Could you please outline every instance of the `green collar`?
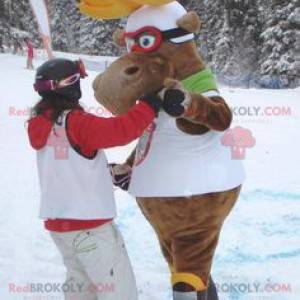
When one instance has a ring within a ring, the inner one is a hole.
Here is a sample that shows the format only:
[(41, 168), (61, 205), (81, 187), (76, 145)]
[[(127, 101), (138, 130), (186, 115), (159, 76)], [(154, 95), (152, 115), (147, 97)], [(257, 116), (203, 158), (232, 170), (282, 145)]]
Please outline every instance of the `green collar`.
[(203, 70), (190, 76), (182, 81), (181, 82), (184, 88), (190, 92), (195, 93), (201, 93), (206, 92), (212, 90), (218, 90), (217, 86), (216, 81), (212, 72), (210, 69), (205, 69)]

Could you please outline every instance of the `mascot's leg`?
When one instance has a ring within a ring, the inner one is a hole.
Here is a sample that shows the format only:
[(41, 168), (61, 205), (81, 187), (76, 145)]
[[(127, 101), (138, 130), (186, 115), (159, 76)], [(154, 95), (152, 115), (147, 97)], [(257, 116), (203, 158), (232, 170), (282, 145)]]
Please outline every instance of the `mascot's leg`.
[(210, 300), (218, 300), (219, 298), (218, 299), (217, 289), (215, 284), (212, 278), (210, 276), (209, 286), (206, 292), (207, 296), (207, 299)]
[(233, 207), (239, 195), (241, 187), (238, 187), (229, 191), (199, 195), (187, 198), (183, 197), (169, 198), (138, 198), (137, 201), (143, 213), (153, 227), (158, 237), (162, 251), (170, 267), (174, 296), (174, 300), (218, 300), (217, 291), (210, 275), (213, 258), (223, 223)]

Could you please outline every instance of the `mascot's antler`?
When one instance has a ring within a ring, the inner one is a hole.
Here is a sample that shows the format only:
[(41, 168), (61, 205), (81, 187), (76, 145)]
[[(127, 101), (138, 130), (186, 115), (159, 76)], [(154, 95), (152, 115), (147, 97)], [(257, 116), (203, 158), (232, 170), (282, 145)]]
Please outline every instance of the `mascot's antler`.
[(127, 16), (137, 9), (143, 5), (161, 5), (166, 4), (172, 2), (172, 0), (81, 0), (79, 6), (81, 12), (86, 14), (92, 17), (100, 19), (115, 19)]

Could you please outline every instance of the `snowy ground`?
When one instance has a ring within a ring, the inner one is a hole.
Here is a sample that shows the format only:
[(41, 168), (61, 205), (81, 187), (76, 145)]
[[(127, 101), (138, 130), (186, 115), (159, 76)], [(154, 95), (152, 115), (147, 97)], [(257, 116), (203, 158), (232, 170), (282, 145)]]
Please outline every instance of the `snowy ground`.
[[(245, 162), (248, 178), (239, 201), (225, 225), (214, 263), (213, 275), (219, 287), (220, 299), (263, 300), (300, 300), (300, 168), (300, 90), (249, 90), (224, 87), (221, 90), (233, 109), (235, 116), (233, 127), (240, 126), (251, 130), (256, 142), (254, 147), (246, 150)], [(34, 104), (37, 98), (32, 89), (34, 72), (24, 69), (26, 58), (7, 54), (0, 54), (0, 82), (1, 86), (0, 103), (0, 166), (1, 170), (0, 193), (1, 208), (0, 219), (0, 299), (63, 299), (62, 295), (57, 293), (27, 293), (26, 284), (51, 283), (61, 283), (64, 279), (64, 268), (59, 254), (37, 217), (39, 198), (39, 193), (35, 162), (35, 154), (29, 146), (26, 135), (25, 122), (28, 117), (28, 107)], [(124, 235), (137, 278), (141, 300), (171, 300), (168, 269), (160, 253), (156, 238), (131, 197), (117, 189), (116, 193), (119, 215), (117, 221)], [(90, 72), (90, 76), (83, 83), (83, 102), (93, 113), (99, 108), (93, 98), (91, 82), (97, 73)], [(107, 153), (110, 161), (123, 161), (133, 145), (120, 149), (113, 149)]]

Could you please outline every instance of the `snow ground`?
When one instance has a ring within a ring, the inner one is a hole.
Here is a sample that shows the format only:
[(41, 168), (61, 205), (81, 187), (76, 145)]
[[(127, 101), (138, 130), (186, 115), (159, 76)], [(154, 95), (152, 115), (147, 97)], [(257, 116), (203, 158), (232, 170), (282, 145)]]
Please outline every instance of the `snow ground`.
[[(225, 225), (217, 251), (213, 268), (213, 276), (218, 285), (221, 300), (259, 300), (300, 300), (300, 181), (300, 114), (300, 89), (292, 90), (251, 90), (223, 87), (221, 91), (235, 112), (233, 127), (238, 126), (250, 129), (256, 140), (256, 145), (246, 151), (245, 164), (248, 176), (239, 201)], [(38, 217), (39, 190), (35, 162), (35, 154), (29, 146), (25, 129), (27, 116), (27, 108), (33, 105), (38, 99), (32, 88), (34, 72), (24, 69), (26, 58), (7, 54), (0, 54), (0, 82), (1, 86), (0, 103), (0, 166), (1, 170), (0, 193), (1, 208), (0, 219), (0, 299), (64, 299), (60, 293), (29, 293), (21, 288), (32, 283), (63, 283), (65, 271), (59, 254)], [(117, 190), (116, 195), (119, 213), (117, 221), (125, 238), (129, 253), (135, 269), (141, 300), (171, 300), (168, 269), (161, 255), (154, 233), (141, 214), (133, 199), (124, 192)], [(93, 111), (99, 107), (93, 99), (91, 83), (97, 73), (91, 71), (88, 79), (83, 81), (83, 103)], [(126, 157), (133, 145), (126, 147), (113, 149), (107, 152), (110, 161), (121, 161)], [(19, 291), (10, 289), (13, 285), (20, 287)], [(254, 113), (259, 110), (258, 116)]]

